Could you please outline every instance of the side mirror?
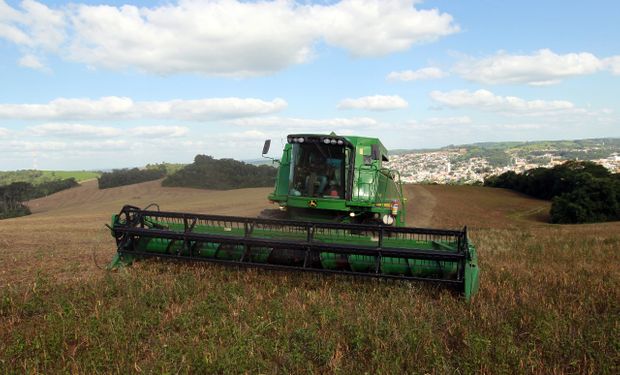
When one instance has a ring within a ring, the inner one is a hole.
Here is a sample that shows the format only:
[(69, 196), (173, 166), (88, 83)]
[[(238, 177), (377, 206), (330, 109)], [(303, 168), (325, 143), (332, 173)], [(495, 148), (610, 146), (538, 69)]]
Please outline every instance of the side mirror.
[(267, 141), (266, 139), (263, 147), (262, 154), (263, 155), (265, 155), (269, 152), (271, 140), (269, 139)]

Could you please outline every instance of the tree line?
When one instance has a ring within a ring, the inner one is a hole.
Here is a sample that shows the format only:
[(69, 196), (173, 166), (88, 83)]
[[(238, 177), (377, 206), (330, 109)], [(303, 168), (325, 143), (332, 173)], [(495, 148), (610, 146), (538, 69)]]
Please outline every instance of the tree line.
[(135, 168), (118, 169), (102, 173), (98, 180), (99, 189), (103, 189), (139, 183), (159, 179), (165, 177), (161, 186), (174, 187), (188, 187), (220, 190), (255, 187), (274, 186), (277, 169), (266, 165), (257, 166), (232, 159), (218, 159), (205, 155), (197, 155), (192, 164), (185, 165), (164, 163), (148, 165), (143, 169)]
[(177, 187), (188, 187), (221, 190), (256, 187), (274, 186), (277, 169), (267, 165), (262, 165), (258, 166), (239, 161), (232, 159), (214, 159), (213, 157), (205, 155), (197, 155), (193, 163), (186, 166), (182, 169), (170, 175), (162, 181), (162, 186)]
[(98, 185), (99, 189), (103, 189), (127, 185), (154, 180), (162, 178), (166, 175), (166, 167), (163, 165), (158, 165), (145, 169), (134, 168), (130, 169), (127, 168), (123, 169), (115, 169), (110, 172), (104, 172), (98, 179)]
[(23, 216), (31, 213), (29, 209), (24, 203), (29, 200), (47, 196), (62, 190), (68, 189), (79, 185), (77, 181), (73, 178), (68, 179), (49, 181), (34, 185), (27, 182), (14, 182), (4, 186), (0, 186), (0, 219)]
[(562, 164), (549, 168), (538, 167), (518, 174), (510, 170), (500, 175), (487, 177), (484, 182), (484, 186), (506, 188), (514, 190), (538, 198), (552, 201), (550, 213), (550, 219), (552, 223), (581, 223), (611, 221), (620, 220), (620, 173), (613, 174), (603, 166), (587, 161), (568, 161)]

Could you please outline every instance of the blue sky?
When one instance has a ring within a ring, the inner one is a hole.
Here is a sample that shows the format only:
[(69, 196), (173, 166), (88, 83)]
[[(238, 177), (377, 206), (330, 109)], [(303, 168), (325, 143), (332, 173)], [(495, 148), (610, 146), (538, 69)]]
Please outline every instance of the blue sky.
[(190, 162), (197, 153), (241, 159), (258, 158), (264, 138), (274, 139), (272, 153), (277, 154), (287, 133), (331, 132), (380, 137), (388, 148), (423, 148), (484, 141), (566, 139), (620, 136), (620, 1), (567, 2), (563, 1), (420, 1), (402, 0), (271, 1), (212, 0), (127, 2), (119, 1), (0, 1), (0, 171), (29, 168), (52, 169), (89, 169), (137, 166), (155, 162)]

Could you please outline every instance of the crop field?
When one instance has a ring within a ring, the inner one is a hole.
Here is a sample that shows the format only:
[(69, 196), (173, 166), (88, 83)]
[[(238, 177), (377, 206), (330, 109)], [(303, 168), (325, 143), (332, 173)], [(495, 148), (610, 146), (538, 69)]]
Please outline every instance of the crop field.
[(101, 175), (101, 173), (92, 171), (61, 171), (39, 170), (19, 170), (21, 171), (0, 172), (0, 185), (7, 185), (13, 182), (28, 182), (34, 185), (49, 181), (73, 178), (79, 182), (95, 179)]
[(365, 373), (569, 373), (620, 374), (620, 222), (563, 226), (546, 224), (549, 203), (504, 190), (467, 186), (406, 186), (409, 225), (455, 229), (467, 225), (478, 251), (481, 274), (480, 291), (469, 304), (449, 290), (423, 284), (257, 270), (242, 270), (218, 266), (145, 261), (112, 273), (103, 269), (116, 252), (113, 239), (104, 225), (126, 203), (143, 206), (156, 201), (162, 209), (219, 214), (254, 216), (267, 206), (268, 188), (219, 191), (160, 187), (156, 181), (98, 191), (96, 181), (87, 181), (82, 186), (29, 202), (33, 215), (0, 221), (0, 372), (7, 373)]

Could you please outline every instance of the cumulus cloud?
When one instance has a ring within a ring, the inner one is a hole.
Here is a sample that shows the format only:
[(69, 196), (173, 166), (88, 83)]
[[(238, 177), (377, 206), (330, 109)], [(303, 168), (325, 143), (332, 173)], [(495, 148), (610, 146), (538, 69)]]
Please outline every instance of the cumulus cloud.
[(46, 66), (39, 60), (39, 58), (33, 55), (29, 54), (23, 56), (19, 59), (18, 63), (20, 66), (36, 70), (46, 70)]
[(510, 130), (520, 130), (518, 131), (527, 130), (536, 130), (540, 129), (549, 128), (549, 124), (529, 123), (519, 123), (515, 124), (503, 124), (495, 125), (496, 128), (498, 128)]
[(72, 137), (112, 137), (122, 134), (122, 130), (117, 128), (102, 126), (98, 126), (78, 124), (69, 124), (51, 123), (49, 124), (38, 125), (29, 128), (30, 134), (37, 136), (49, 136)]
[(388, 74), (387, 79), (391, 81), (410, 81), (423, 80), (444, 78), (448, 75), (440, 69), (435, 67), (427, 67), (415, 71), (411, 70), (399, 71), (395, 71)]
[(62, 47), (61, 57), (99, 67), (118, 69), (133, 68), (154, 74), (168, 74), (190, 72), (221, 76), (248, 76), (268, 74), (293, 65), (309, 61), (314, 55), (313, 46), (320, 42), (344, 49), (354, 56), (379, 56), (409, 49), (413, 44), (427, 42), (459, 31), (451, 15), (432, 9), (419, 10), (415, 6), (416, 0), (344, 0), (328, 4), (313, 4), (285, 0), (250, 2), (239, 0), (183, 0), (142, 7), (130, 5), (117, 6), (80, 4), (54, 9), (32, 0), (23, 1), (20, 8), (14, 8), (0, 1), (0, 37), (19, 45), (35, 49), (53, 50)]
[(4, 153), (8, 154), (18, 152), (16, 153), (33, 152), (47, 152), (62, 151), (67, 148), (67, 143), (60, 141), (42, 141), (38, 142), (34, 141), (13, 140), (6, 142), (0, 142), (0, 154)]
[(460, 131), (464, 129), (470, 129), (476, 126), (473, 121), (469, 116), (449, 116), (447, 117), (432, 117), (424, 119), (417, 119), (411, 120), (401, 123), (386, 125), (385, 128), (400, 131), (408, 131), (413, 129), (421, 131), (433, 131), (449, 129), (456, 131)]
[(432, 125), (460, 125), (471, 124), (472, 122), (471, 118), (467, 116), (458, 116), (454, 117), (434, 117), (426, 119), (424, 123)]
[(353, 99), (349, 98), (342, 100), (337, 107), (339, 109), (362, 109), (374, 111), (383, 111), (400, 109), (408, 107), (408, 103), (402, 97), (395, 95), (391, 96), (381, 95), (375, 95), (373, 96), (367, 96)]
[(141, 127), (135, 127), (128, 130), (128, 134), (132, 136), (149, 138), (151, 137), (155, 138), (166, 137), (180, 137), (185, 135), (188, 133), (189, 129), (185, 127), (177, 126), (143, 126)]
[(25, 0), (20, 3), (20, 9), (13, 8), (3, 0), (0, 0), (0, 37), (20, 46), (32, 49), (41, 49), (47, 51), (56, 51), (64, 41), (66, 37), (65, 29), (67, 24), (65, 14), (60, 10), (54, 10), (41, 3), (30, 0)]
[(465, 79), (486, 84), (526, 84), (534, 86), (539, 86), (556, 84), (569, 77), (592, 74), (607, 68), (614, 71), (613, 61), (619, 57), (601, 59), (588, 52), (558, 54), (548, 49), (542, 49), (530, 55), (516, 55), (500, 52), (495, 55), (479, 59), (469, 58), (456, 64), (454, 71)]
[(89, 151), (87, 152), (98, 151), (111, 152), (127, 150), (131, 148), (133, 144), (126, 140), (122, 140), (108, 139), (109, 140), (96, 141), (86, 140), (82, 141), (78, 141), (67, 144), (68, 147), (73, 151)]
[(259, 127), (285, 129), (311, 129), (315, 130), (319, 128), (322, 129), (335, 129), (373, 126), (379, 124), (376, 120), (368, 117), (350, 118), (337, 118), (319, 119), (297, 118), (271, 117), (263, 117), (259, 118), (254, 118), (240, 119), (229, 121), (230, 124), (248, 127)]
[(40, 136), (70, 138), (110, 138), (122, 136), (129, 136), (143, 138), (174, 137), (179, 137), (187, 134), (189, 129), (185, 127), (177, 126), (163, 126), (159, 125), (151, 126), (144, 126), (125, 128), (121, 128), (105, 126), (99, 126), (84, 124), (60, 123), (52, 123), (33, 126), (28, 128), (28, 134), (35, 136)]
[(295, 7), (287, 1), (248, 3), (237, 1), (182, 1), (178, 3), (149, 7), (140, 7), (129, 5), (118, 7), (104, 5), (94, 6), (84, 4), (77, 6), (71, 16), (74, 32), (69, 55), (70, 59), (91, 65), (114, 69), (135, 68), (149, 73), (164, 74), (183, 72), (195, 72), (216, 75), (247, 76), (270, 73), (309, 60), (310, 48), (314, 38), (303, 17), (299, 16)]
[(452, 16), (445, 13), (440, 13), (437, 9), (425, 10), (419, 10), (414, 7), (415, 0), (344, 0), (332, 5), (319, 6), (317, 5), (309, 7), (310, 17), (317, 26), (316, 30), (319, 36), (323, 37), (328, 44), (344, 48), (354, 55), (359, 56), (379, 56), (394, 52), (406, 50), (416, 43), (432, 41), (436, 39), (459, 31), (459, 27), (454, 24)]
[(209, 149), (209, 154), (215, 157), (232, 157), (238, 159), (245, 157), (238, 152), (244, 152), (247, 157), (254, 158), (259, 157), (264, 140), (269, 138), (276, 139), (282, 136), (281, 132), (276, 131), (272, 132), (266, 132), (259, 130), (252, 129), (252, 130), (237, 131), (213, 134), (206, 137), (200, 137), (189, 139), (184, 139), (162, 145), (160, 140), (153, 143), (157, 145), (158, 149), (170, 149), (175, 151), (175, 153), (190, 151), (191, 157), (198, 153), (203, 153)]
[(134, 101), (130, 98), (113, 96), (96, 99), (74, 99), (61, 98), (55, 99), (46, 104), (0, 104), (0, 119), (39, 120), (102, 120), (151, 118), (181, 120), (211, 120), (261, 115), (274, 113), (286, 108), (287, 104), (283, 99), (277, 98), (271, 101), (251, 98), (212, 98), (192, 100), (152, 101)]
[(547, 101), (545, 100), (533, 100), (529, 101), (515, 96), (499, 96), (487, 90), (480, 90), (475, 91), (463, 90), (455, 90), (447, 92), (433, 91), (429, 94), (433, 100), (445, 106), (453, 108), (471, 108), (486, 111), (497, 112), (509, 114), (536, 115), (554, 114), (569, 111), (573, 113), (580, 110), (572, 102), (560, 100)]
[(604, 59), (603, 63), (604, 63), (606, 68), (611, 71), (614, 75), (620, 75), (620, 56), (615, 56), (608, 58)]

